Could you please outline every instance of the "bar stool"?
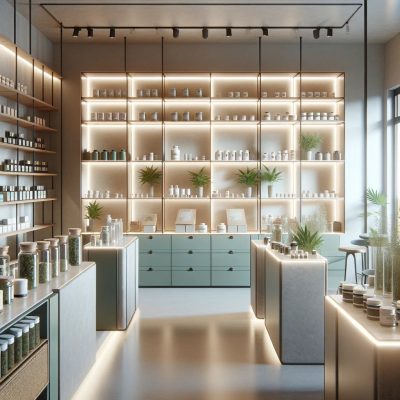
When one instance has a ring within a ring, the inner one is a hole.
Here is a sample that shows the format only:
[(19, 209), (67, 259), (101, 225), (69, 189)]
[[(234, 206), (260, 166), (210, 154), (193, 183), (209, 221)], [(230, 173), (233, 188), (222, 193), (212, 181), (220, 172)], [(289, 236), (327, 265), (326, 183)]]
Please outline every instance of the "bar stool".
[(362, 269), (363, 271), (365, 269), (364, 264), (364, 260), (363, 256), (366, 252), (366, 248), (362, 246), (350, 245), (348, 246), (340, 246), (338, 250), (342, 252), (346, 253), (345, 260), (345, 265), (344, 280), (346, 280), (347, 272), (347, 263), (349, 255), (353, 256), (354, 264), (355, 280), (357, 284), (357, 268), (356, 255), (359, 254), (361, 255), (361, 259)]
[(368, 240), (360, 239), (356, 239), (349, 242), (353, 245), (364, 247), (366, 248), (366, 252), (362, 254), (361, 253), (361, 257), (363, 258), (363, 266), (362, 270), (364, 270), (368, 268), (369, 266), (369, 244)]

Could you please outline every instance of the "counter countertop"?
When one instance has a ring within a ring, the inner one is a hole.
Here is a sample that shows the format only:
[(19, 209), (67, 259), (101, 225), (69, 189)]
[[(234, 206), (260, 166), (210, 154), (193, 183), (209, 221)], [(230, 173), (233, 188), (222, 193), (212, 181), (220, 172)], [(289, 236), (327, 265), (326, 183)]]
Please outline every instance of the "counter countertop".
[(89, 243), (84, 246), (84, 250), (109, 250), (111, 249), (116, 250), (121, 249), (127, 247), (137, 240), (138, 240), (138, 238), (134, 236), (124, 236), (122, 241), (118, 243), (112, 245), (104, 246), (93, 246)]
[[(368, 319), (366, 313), (360, 308), (355, 307), (350, 303), (343, 302), (341, 295), (332, 295), (326, 297), (328, 301), (332, 303), (338, 310), (346, 315), (364, 334), (368, 335), (377, 341), (388, 342), (398, 341), (400, 345), (400, 327), (389, 327), (381, 326), (378, 320), (372, 320)], [(385, 299), (383, 299), (383, 304), (387, 305), (392, 305), (388, 300), (385, 304)]]
[(31, 309), (46, 300), (53, 295), (53, 293), (58, 292), (87, 270), (95, 266), (95, 263), (91, 262), (83, 262), (80, 267), (73, 266), (69, 266), (69, 270), (66, 272), (60, 272), (60, 274), (57, 278), (53, 278), (50, 282), (43, 284), (39, 284), (37, 288), (28, 291), (28, 295), (25, 297), (16, 297), (11, 305), (4, 305), (3, 311), (0, 314), (0, 331), (2, 331), (17, 320)]

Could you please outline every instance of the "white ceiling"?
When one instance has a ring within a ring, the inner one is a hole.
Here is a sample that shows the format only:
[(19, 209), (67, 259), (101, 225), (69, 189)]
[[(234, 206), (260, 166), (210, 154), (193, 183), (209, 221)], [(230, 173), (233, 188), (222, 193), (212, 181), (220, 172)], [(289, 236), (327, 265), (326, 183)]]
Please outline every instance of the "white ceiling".
[[(59, 41), (60, 33), (55, 22), (43, 8), (41, 4), (59, 21), (65, 26), (85, 26), (170, 27), (175, 26), (196, 27), (207, 26), (258, 27), (262, 26), (299, 27), (299, 30), (271, 30), (267, 41), (282, 42), (296, 40), (300, 34), (306, 40), (313, 40), (311, 31), (300, 29), (306, 26), (342, 26), (364, 1), (362, 0), (289, 0), (285, 1), (269, 0), (235, 0), (231, 1), (217, 0), (158, 0), (154, 1), (132, 0), (87, 0), (83, 1), (71, 0), (32, 0), (33, 7), (32, 12), (33, 23), (54, 42)], [(400, 0), (368, 0), (368, 41), (376, 43), (385, 43), (400, 32)], [(179, 39), (172, 39), (171, 29), (151, 29), (147, 30), (137, 29), (117, 30), (117, 42), (127, 35), (128, 41), (147, 42), (159, 41), (162, 36), (168, 41), (177, 40), (181, 42), (203, 42), (200, 29), (181, 30)], [(321, 41), (350, 42), (363, 42), (364, 9), (362, 6), (350, 20), (350, 33), (343, 29), (334, 31), (334, 39), (326, 38), (325, 30), (321, 31)], [(253, 41), (262, 34), (258, 29), (233, 30), (233, 37), (226, 39), (224, 30), (209, 30), (209, 41)], [(69, 41), (88, 42), (86, 31), (82, 32), (79, 39), (72, 39), (72, 30), (64, 30), (64, 40)], [(99, 42), (108, 41), (108, 30), (95, 30), (93, 41)], [(17, 0), (18, 8), (23, 14), (28, 15), (27, 0)]]

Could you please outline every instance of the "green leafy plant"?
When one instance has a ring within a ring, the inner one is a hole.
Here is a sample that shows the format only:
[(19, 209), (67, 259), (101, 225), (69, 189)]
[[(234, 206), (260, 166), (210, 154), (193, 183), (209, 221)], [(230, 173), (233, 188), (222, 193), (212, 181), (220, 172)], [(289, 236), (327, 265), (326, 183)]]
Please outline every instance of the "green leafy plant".
[(86, 219), (97, 220), (101, 218), (103, 207), (96, 201), (92, 201), (94, 202), (90, 202), (86, 207), (85, 205), (86, 213), (85, 217)]
[(246, 170), (241, 170), (239, 169), (237, 175), (236, 173), (238, 183), (243, 184), (249, 187), (255, 186), (258, 183), (259, 175), (258, 171), (254, 168), (251, 169), (247, 167)]
[(300, 137), (300, 145), (302, 150), (306, 152), (310, 151), (313, 149), (317, 148), (322, 142), (322, 138), (321, 136), (306, 134), (302, 134)]
[(375, 236), (375, 240), (377, 235), (384, 233), (385, 227), (386, 210), (388, 204), (387, 197), (383, 194), (372, 188), (367, 188), (366, 195), (367, 203), (370, 209), (367, 214), (368, 218), (369, 216), (375, 217), (376, 225), (375, 227), (370, 227), (371, 236)]
[(283, 172), (281, 171), (277, 171), (277, 169), (275, 168), (271, 169), (264, 165), (264, 171), (260, 171), (259, 177), (261, 181), (264, 181), (272, 184), (277, 182), (281, 180)]
[(159, 183), (162, 177), (162, 172), (159, 168), (152, 166), (147, 166), (144, 168), (139, 170), (139, 180), (141, 184), (148, 184), (153, 185)]
[(190, 179), (190, 181), (194, 187), (202, 187), (207, 186), (210, 182), (210, 177), (205, 171), (205, 167), (202, 167), (198, 172), (188, 171), (190, 176), (189, 181)]
[(310, 252), (315, 249), (316, 250), (320, 248), (323, 243), (323, 239), (321, 235), (320, 235), (318, 231), (312, 232), (306, 225), (304, 226), (298, 225), (297, 229), (293, 236), (293, 240), (297, 242), (298, 246), (305, 251)]

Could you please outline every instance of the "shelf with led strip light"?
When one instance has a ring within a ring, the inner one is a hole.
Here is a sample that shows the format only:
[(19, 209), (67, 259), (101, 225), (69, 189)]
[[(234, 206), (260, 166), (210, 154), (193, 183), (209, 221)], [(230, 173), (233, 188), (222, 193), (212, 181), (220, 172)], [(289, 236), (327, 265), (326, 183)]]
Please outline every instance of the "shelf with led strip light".
[[(170, 231), (172, 218), (169, 213), (176, 213), (181, 203), (198, 203), (198, 211), (208, 223), (210, 232), (215, 231), (222, 214), (221, 206), (236, 208), (235, 202), (246, 204), (245, 211), (249, 214), (249, 231), (261, 232), (261, 216), (270, 214), (276, 217), (282, 212), (279, 204), (293, 204), (287, 217), (301, 219), (308, 216), (299, 212), (317, 213), (324, 207), (328, 218), (339, 217), (344, 232), (344, 141), (345, 126), (344, 103), (344, 73), (306, 73), (302, 75), (305, 79), (300, 81), (298, 73), (266, 73), (169, 73), (159, 74), (144, 73), (110, 74), (111, 79), (107, 81), (107, 74), (87, 73), (82, 75), (82, 101), (87, 103), (82, 110), (82, 150), (108, 148), (95, 142), (101, 134), (101, 127), (126, 126), (125, 130), (115, 131), (120, 144), (125, 143), (131, 156), (123, 173), (124, 187), (117, 187), (117, 182), (121, 177), (121, 172), (116, 168), (105, 169), (110, 161), (100, 162), (83, 161), (83, 165), (105, 165), (100, 171), (82, 172), (82, 194), (89, 189), (116, 192), (143, 192), (143, 198), (126, 198), (124, 217), (125, 227), (129, 225), (136, 208), (135, 202), (139, 201), (142, 209), (149, 200), (149, 214), (158, 207), (158, 220), (164, 221), (160, 231)], [(166, 196), (147, 197), (147, 186), (140, 187), (137, 182), (140, 165), (157, 166), (164, 172), (162, 182), (157, 191), (167, 194), (170, 184), (179, 184), (182, 188), (191, 187), (187, 173), (204, 167), (211, 176), (212, 186), (206, 189), (204, 198), (173, 198)], [(295, 197), (265, 197), (267, 184), (263, 183), (254, 188), (252, 198), (240, 197), (246, 188), (236, 183), (235, 173), (240, 169), (252, 168), (263, 169), (263, 165), (283, 171), (283, 180), (274, 185), (274, 193), (296, 193)], [(323, 153), (339, 150), (343, 159), (300, 160), (299, 133), (323, 136), (323, 142), (317, 150)], [(339, 114), (339, 120), (266, 120), (262, 117), (265, 112), (300, 115), (301, 110)], [(215, 160), (216, 149), (250, 149), (250, 160)], [(90, 112), (123, 111), (127, 110), (127, 121), (89, 121)], [(127, 96), (123, 98), (93, 98), (91, 90), (105, 88), (126, 90)], [(263, 160), (263, 153), (282, 150), (294, 150), (296, 157), (292, 160)], [(171, 160), (169, 153), (173, 144), (181, 146), (181, 160)], [(161, 160), (143, 160), (144, 147), (157, 155), (164, 154)], [(154, 111), (158, 112), (158, 121), (138, 121), (139, 112), (145, 112), (148, 119)], [(302, 97), (301, 92), (323, 93), (327, 91), (328, 96)], [(302, 198), (303, 189), (318, 193), (318, 197)], [(335, 197), (319, 197), (324, 190), (335, 191)], [(195, 111), (203, 111), (203, 121), (194, 121)], [(230, 186), (236, 197), (224, 197), (224, 192)], [(287, 97), (272, 97), (276, 91), (286, 92)], [(158, 97), (141, 95), (155, 89)], [(183, 160), (183, 153), (191, 154), (194, 160)], [(184, 121), (182, 117), (184, 112), (190, 112), (190, 120)], [(211, 197), (212, 190), (219, 190), (221, 197)], [(179, 121), (171, 120), (172, 112), (177, 112)], [(101, 186), (104, 182), (110, 182), (111, 187)], [(107, 102), (112, 109), (106, 109)], [(304, 207), (297, 206), (304, 202)], [(119, 103), (122, 109), (116, 108)], [(205, 155), (206, 161), (200, 158)]]
[[(7, 109), (0, 116), (0, 137), (6, 136), (5, 131), (9, 131), (12, 135), (6, 137), (15, 139), (13, 145), (9, 139), (1, 139), (0, 144), (0, 163), (7, 159), (38, 161), (47, 160), (47, 156), (52, 156), (49, 160), (51, 173), (19, 172), (0, 171), (0, 186), (35, 186), (44, 183), (44, 178), (51, 177), (46, 182), (46, 189), (54, 192), (59, 180), (56, 179), (59, 162), (54, 156), (58, 154), (57, 139), (55, 135), (58, 131), (60, 120), (55, 114), (61, 110), (61, 76), (14, 44), (0, 36), (0, 104), (5, 104), (12, 109), (18, 109), (19, 113), (15, 116), (11, 115)], [(13, 218), (18, 220), (19, 216), (28, 216), (33, 227), (9, 232), (5, 232), (0, 235), (3, 244), (16, 244), (10, 246), (10, 254), (14, 259), (18, 251), (18, 240), (8, 239), (24, 233), (24, 240), (33, 240), (55, 234), (54, 230), (57, 217), (54, 208), (56, 197), (51, 197), (44, 199), (38, 199), (4, 202), (0, 203), (2, 210), (2, 218)], [(38, 148), (19, 145), (15, 143), (24, 143), (19, 139), (24, 139), (34, 142), (39, 138), (46, 148)], [(25, 115), (32, 116), (29, 121)]]

